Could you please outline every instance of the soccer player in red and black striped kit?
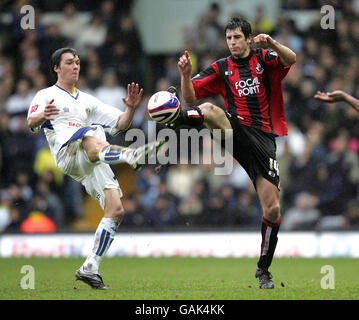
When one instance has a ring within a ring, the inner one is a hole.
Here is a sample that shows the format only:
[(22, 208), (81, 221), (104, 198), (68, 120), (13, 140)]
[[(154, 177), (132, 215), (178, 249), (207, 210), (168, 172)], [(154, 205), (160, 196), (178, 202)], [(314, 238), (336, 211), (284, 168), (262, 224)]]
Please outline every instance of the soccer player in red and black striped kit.
[[(187, 51), (179, 58), (178, 67), (181, 78), (181, 87), (182, 95), (186, 103), (192, 104), (201, 99), (219, 94), (224, 98), (225, 110), (211, 103), (206, 103), (182, 109), (179, 117), (169, 127), (176, 128), (181, 125), (199, 127), (204, 123), (210, 130), (221, 129), (223, 138), (227, 129), (232, 133), (233, 145), (233, 156), (246, 171), (255, 186), (262, 208), (263, 213), (261, 230), (262, 238), (260, 255), (255, 275), (259, 280), (259, 288), (272, 289), (274, 285), (271, 274), (268, 270), (272, 261), (278, 239), (277, 235), (281, 223), (279, 185), (279, 170), (276, 158), (276, 146), (275, 137), (287, 135), (287, 128), (284, 111), (281, 81), (287, 74), (291, 66), (296, 60), (296, 54), (287, 47), (274, 40), (268, 35), (262, 34), (252, 37), (250, 24), (242, 18), (232, 18), (225, 28), (225, 35), (228, 47), (231, 55), (212, 63), (210, 67), (191, 78), (192, 68), (190, 57)], [(253, 49), (251, 45), (252, 42), (261, 48)]]

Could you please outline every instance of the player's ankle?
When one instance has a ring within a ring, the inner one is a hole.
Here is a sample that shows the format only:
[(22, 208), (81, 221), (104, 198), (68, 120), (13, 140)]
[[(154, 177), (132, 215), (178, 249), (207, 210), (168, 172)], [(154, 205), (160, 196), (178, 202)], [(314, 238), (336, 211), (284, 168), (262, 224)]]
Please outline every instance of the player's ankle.
[(105, 163), (110, 164), (130, 163), (131, 159), (134, 155), (132, 154), (134, 150), (129, 148), (117, 146), (115, 145), (109, 145), (105, 147), (99, 152), (99, 160)]
[(202, 111), (199, 107), (195, 106), (191, 107), (181, 110), (183, 119), (184, 124), (193, 127), (200, 127), (203, 125), (204, 121), (204, 115)]

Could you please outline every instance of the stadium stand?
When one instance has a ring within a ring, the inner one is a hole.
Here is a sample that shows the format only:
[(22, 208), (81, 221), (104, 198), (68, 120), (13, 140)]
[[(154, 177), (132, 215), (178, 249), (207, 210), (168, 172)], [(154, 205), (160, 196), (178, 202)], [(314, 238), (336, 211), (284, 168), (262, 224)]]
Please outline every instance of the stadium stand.
[[(53, 166), (43, 135), (30, 134), (26, 126), (26, 112), (36, 91), (53, 83), (48, 68), (49, 55), (56, 49), (63, 46), (76, 46), (80, 52), (82, 73), (77, 87), (94, 95), (105, 96), (115, 104), (129, 81), (138, 81), (145, 88), (145, 96), (131, 126), (148, 132), (147, 100), (156, 90), (164, 90), (170, 85), (180, 85), (176, 63), (180, 52), (152, 57), (144, 51), (140, 34), (131, 13), (131, 1), (47, 1), (29, 1), (36, 9), (36, 27), (33, 31), (20, 29), (19, 9), (26, 1), (2, 1), (0, 27), (0, 232), (21, 232), (21, 225), (36, 208), (55, 222), (58, 231), (87, 231), (96, 228), (99, 218), (97, 204), (86, 196), (80, 185), (62, 176)], [(343, 103), (326, 104), (313, 99), (314, 92), (341, 89), (359, 98), (359, 9), (356, 1), (332, 1), (337, 13), (336, 28), (327, 32), (321, 29), (319, 22), (315, 21), (305, 29), (299, 27), (283, 13), (275, 22), (267, 19), (263, 10), (259, 7), (252, 23), (255, 34), (265, 32), (292, 48), (297, 54), (297, 62), (283, 82), (286, 114), (289, 125), (289, 136), (278, 139), (278, 159), (281, 172), (283, 222), (288, 214), (288, 221), (282, 225), (289, 230), (336, 230), (359, 229), (359, 113)], [(124, 193), (124, 205), (128, 213), (123, 222), (123, 228), (149, 229), (202, 228), (230, 228), (251, 229), (259, 225), (261, 216), (260, 207), (251, 183), (241, 168), (235, 165), (232, 175), (223, 177), (215, 176), (211, 165), (168, 165), (156, 174), (152, 165), (135, 174), (126, 165), (114, 168)], [(224, 48), (218, 13), (222, 9), (214, 4), (198, 20), (198, 24), (184, 39), (183, 48), (190, 48), (196, 72), (223, 55)], [(309, 10), (321, 7), (323, 1), (288, 1), (282, 1), (282, 10)], [(112, 139), (117, 143), (125, 143), (123, 135)], [(223, 105), (222, 101), (214, 96), (217, 105)], [(70, 32), (76, 28), (76, 34)]]

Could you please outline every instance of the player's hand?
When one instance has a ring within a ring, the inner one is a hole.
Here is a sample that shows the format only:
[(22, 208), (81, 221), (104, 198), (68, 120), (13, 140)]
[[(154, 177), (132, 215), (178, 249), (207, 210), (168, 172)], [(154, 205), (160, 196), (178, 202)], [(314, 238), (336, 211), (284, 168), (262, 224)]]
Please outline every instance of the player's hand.
[(52, 104), (54, 101), (54, 99), (52, 99), (45, 107), (43, 113), (45, 121), (46, 120), (54, 120), (54, 115), (58, 115), (60, 111), (56, 106)]
[(133, 82), (127, 86), (128, 94), (127, 98), (124, 98), (122, 99), (125, 104), (126, 104), (128, 108), (132, 109), (136, 109), (140, 103), (142, 97), (143, 91), (142, 87), (140, 90), (139, 85), (139, 84)]
[(331, 103), (332, 103), (345, 100), (344, 99), (344, 92), (341, 90), (336, 90), (332, 92), (326, 92), (326, 93), (319, 91), (314, 95), (314, 98), (324, 102)]
[(253, 42), (257, 45), (263, 48), (271, 48), (275, 45), (275, 41), (272, 38), (272, 37), (267, 34), (260, 34), (253, 38)]
[(190, 56), (187, 50), (186, 50), (184, 54), (179, 58), (178, 65), (178, 69), (182, 77), (190, 77), (192, 73), (192, 65), (191, 61)]

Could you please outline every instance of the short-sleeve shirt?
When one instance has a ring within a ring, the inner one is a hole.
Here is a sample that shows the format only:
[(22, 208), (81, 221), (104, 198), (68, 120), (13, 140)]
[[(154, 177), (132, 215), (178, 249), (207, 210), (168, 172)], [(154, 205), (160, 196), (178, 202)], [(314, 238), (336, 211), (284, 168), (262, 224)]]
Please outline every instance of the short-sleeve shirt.
[(123, 112), (116, 108), (103, 103), (96, 98), (84, 92), (77, 90), (77, 95), (71, 95), (69, 92), (55, 84), (52, 86), (37, 92), (31, 103), (28, 113), (28, 117), (32, 114), (42, 112), (47, 104), (54, 98), (53, 104), (60, 110), (58, 115), (53, 116), (54, 120), (47, 120), (39, 127), (34, 130), (35, 131), (43, 129), (49, 145), (52, 156), (56, 159), (58, 153), (62, 146), (66, 144), (75, 133), (81, 128), (93, 125), (100, 125), (104, 127), (105, 131), (113, 135), (118, 134), (117, 124), (119, 117)]
[(226, 111), (237, 117), (241, 124), (258, 129), (276, 136), (282, 136), (288, 133), (284, 110), (283, 94), (281, 81), (285, 77), (291, 66), (284, 66), (280, 61), (278, 54), (274, 50), (258, 48), (260, 49), (252, 49), (248, 57), (237, 59), (232, 56), (218, 60), (209, 67), (192, 78), (193, 85), (197, 99), (200, 99), (220, 94), (223, 97)]

